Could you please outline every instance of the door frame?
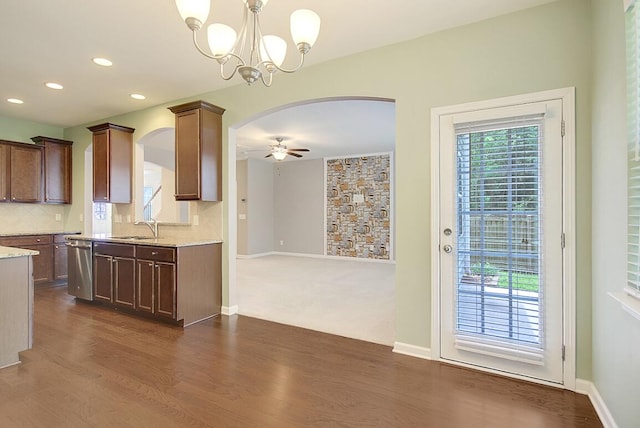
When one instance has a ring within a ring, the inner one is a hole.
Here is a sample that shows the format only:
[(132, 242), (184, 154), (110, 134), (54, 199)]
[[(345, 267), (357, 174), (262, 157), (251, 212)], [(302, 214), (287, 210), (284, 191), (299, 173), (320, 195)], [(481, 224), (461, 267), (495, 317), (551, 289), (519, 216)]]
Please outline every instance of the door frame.
[(553, 383), (518, 375), (448, 360), (446, 362), (493, 373), (571, 390), (576, 389), (576, 262), (575, 209), (576, 190), (575, 185), (575, 87), (569, 87), (558, 89), (436, 108), (431, 108), (431, 231), (432, 244), (431, 249), (431, 359), (441, 361), (441, 341), (440, 242), (440, 116), (494, 108), (506, 107), (555, 99), (562, 99), (563, 109), (564, 135), (562, 139), (563, 195), (563, 213), (562, 225), (565, 241), (562, 264), (563, 270), (563, 302), (562, 306), (563, 330), (562, 335), (565, 348), (565, 357), (562, 384)]

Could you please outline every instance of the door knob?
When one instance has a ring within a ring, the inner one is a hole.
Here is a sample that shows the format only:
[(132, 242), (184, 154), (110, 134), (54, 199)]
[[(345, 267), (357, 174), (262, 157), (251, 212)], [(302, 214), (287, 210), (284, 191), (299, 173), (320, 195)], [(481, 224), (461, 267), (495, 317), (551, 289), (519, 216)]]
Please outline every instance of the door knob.
[(444, 245), (443, 249), (445, 253), (451, 253), (453, 248), (451, 247), (453, 246), (446, 244), (448, 245)]

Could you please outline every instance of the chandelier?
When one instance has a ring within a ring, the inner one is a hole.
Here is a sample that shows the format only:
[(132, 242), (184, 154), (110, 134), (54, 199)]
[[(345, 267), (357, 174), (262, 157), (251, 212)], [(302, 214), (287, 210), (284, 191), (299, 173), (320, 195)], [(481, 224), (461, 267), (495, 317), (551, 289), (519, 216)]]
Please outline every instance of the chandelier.
[(221, 77), (225, 80), (230, 80), (237, 73), (250, 85), (260, 79), (266, 87), (271, 86), (274, 72), (294, 73), (303, 66), (305, 56), (316, 41), (319, 32), (320, 18), (316, 13), (307, 9), (300, 9), (293, 12), (290, 19), (291, 34), (300, 54), (299, 64), (293, 69), (281, 68), (287, 49), (287, 42), (276, 35), (262, 35), (259, 17), (263, 7), (267, 4), (269, 0), (243, 0), (245, 5), (242, 24), (239, 34), (232, 28), (224, 24), (213, 23), (207, 29), (210, 54), (198, 45), (196, 34), (208, 17), (210, 6), (210, 0), (176, 0), (178, 11), (193, 34), (193, 41), (196, 48), (205, 57), (216, 60), (219, 64)]

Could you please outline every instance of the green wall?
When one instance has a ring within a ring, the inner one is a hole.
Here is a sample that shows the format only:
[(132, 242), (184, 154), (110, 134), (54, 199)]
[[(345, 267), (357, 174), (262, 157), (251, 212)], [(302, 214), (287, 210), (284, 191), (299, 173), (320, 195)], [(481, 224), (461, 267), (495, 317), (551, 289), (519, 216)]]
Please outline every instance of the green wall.
[(36, 136), (45, 136), (55, 138), (63, 138), (64, 128), (39, 123), (0, 116), (0, 139), (21, 142), (32, 143), (30, 138)]
[(640, 412), (637, 404), (640, 381), (640, 322), (622, 310), (621, 306), (606, 293), (613, 291), (620, 291), (626, 283), (626, 170), (627, 166), (626, 129), (626, 73), (624, 20), (622, 0), (593, 0), (593, 101), (592, 108), (593, 130), (593, 355), (593, 380), (599, 392), (619, 427), (637, 427), (640, 422)]
[[(577, 106), (577, 286), (578, 290), (577, 303), (577, 374), (579, 378), (591, 379), (591, 137), (590, 111), (591, 23), (590, 2), (581, 0), (563, 0), (539, 7), (427, 36), (422, 38), (313, 66), (291, 75), (277, 75), (272, 87), (240, 85), (192, 98), (199, 98), (228, 109), (223, 117), (224, 141), (228, 139), (227, 129), (238, 127), (266, 110), (305, 100), (330, 97), (369, 96), (394, 99), (396, 103), (396, 137), (397, 300), (396, 341), (429, 349), (431, 324), (430, 255), (436, 244), (430, 238), (430, 109), (434, 107), (572, 86), (576, 86)], [(184, 101), (177, 100), (168, 104), (105, 120), (136, 128), (138, 137), (159, 126), (173, 126), (173, 117), (166, 107)], [(65, 130), (65, 137), (74, 140), (74, 201), (82, 201), (82, 154), (91, 140), (85, 125)], [(68, 218), (68, 228), (78, 227), (77, 219), (83, 208), (75, 203)], [(229, 243), (228, 206), (225, 206), (224, 239)], [(224, 305), (236, 304), (233, 293), (224, 291)], [(225, 190), (235, 168), (235, 163), (225, 170)], [(233, 276), (233, 272), (224, 271), (224, 281)], [(212, 63), (212, 79), (217, 79), (215, 67)], [(229, 259), (226, 253), (223, 265), (228, 266)], [(228, 157), (228, 148), (225, 143), (224, 158)]]

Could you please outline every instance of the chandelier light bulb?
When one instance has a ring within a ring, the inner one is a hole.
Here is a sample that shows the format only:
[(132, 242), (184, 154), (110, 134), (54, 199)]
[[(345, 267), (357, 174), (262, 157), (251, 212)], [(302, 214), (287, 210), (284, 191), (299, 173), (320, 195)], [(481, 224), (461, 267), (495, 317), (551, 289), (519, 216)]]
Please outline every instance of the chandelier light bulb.
[(200, 22), (201, 26), (207, 19), (209, 14), (210, 8), (210, 0), (176, 0), (176, 5), (181, 16), (184, 21), (186, 22), (188, 18), (193, 18)]
[(210, 49), (213, 55), (217, 57), (224, 57), (232, 50), (236, 40), (237, 35), (234, 29), (224, 24), (214, 23), (209, 26), (207, 30), (208, 32), (208, 41)]
[(272, 61), (277, 67), (281, 66), (286, 55), (287, 48), (287, 44), (285, 40), (275, 35), (265, 35), (260, 42), (260, 53), (263, 61)]
[(308, 44), (309, 48), (313, 46), (317, 39), (320, 27), (320, 17), (313, 11), (306, 9), (300, 9), (293, 12), (290, 18), (291, 34), (295, 44), (297, 45), (304, 44)]

